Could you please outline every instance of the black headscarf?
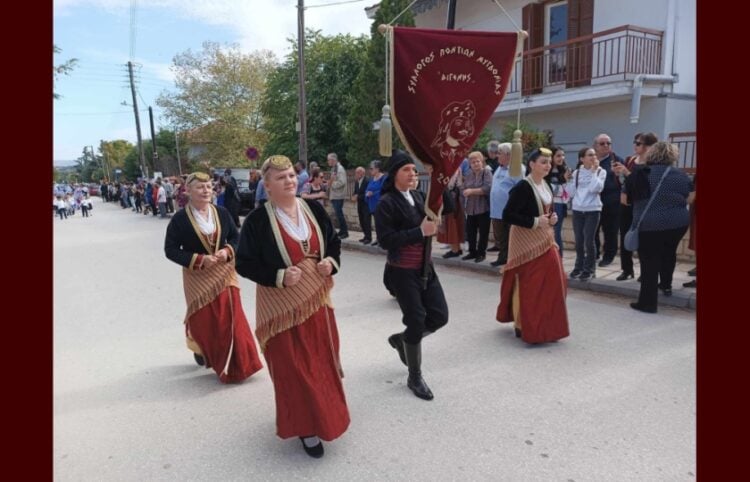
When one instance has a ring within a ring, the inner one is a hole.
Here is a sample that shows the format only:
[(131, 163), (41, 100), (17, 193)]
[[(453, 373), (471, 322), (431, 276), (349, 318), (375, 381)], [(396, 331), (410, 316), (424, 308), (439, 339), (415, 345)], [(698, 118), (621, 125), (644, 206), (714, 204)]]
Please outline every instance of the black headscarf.
[(394, 192), (396, 190), (395, 185), (395, 178), (398, 171), (404, 166), (408, 164), (416, 164), (409, 154), (401, 150), (393, 149), (387, 168), (387, 177), (384, 182), (381, 191), (383, 193), (393, 190)]

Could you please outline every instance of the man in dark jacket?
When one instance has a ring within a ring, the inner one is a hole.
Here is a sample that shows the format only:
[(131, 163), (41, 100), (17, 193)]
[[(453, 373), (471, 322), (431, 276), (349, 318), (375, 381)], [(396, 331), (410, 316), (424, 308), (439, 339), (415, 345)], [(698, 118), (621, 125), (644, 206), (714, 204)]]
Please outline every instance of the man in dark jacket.
[(224, 172), (224, 178), (226, 185), (225, 190), (224, 205), (230, 213), (238, 229), (240, 227), (239, 216), (239, 211), (241, 203), (236, 179), (233, 177), (231, 169), (227, 168)]

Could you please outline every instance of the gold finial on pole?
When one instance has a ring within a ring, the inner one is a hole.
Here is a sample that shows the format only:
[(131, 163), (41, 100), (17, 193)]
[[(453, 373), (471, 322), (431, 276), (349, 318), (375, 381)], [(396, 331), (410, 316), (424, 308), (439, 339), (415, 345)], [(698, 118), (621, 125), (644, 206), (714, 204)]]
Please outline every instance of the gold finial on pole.
[(521, 176), (522, 172), (521, 168), (522, 164), (523, 148), (521, 141), (522, 131), (517, 128), (513, 133), (513, 138), (511, 148), (511, 158), (509, 171), (509, 175), (513, 177)]

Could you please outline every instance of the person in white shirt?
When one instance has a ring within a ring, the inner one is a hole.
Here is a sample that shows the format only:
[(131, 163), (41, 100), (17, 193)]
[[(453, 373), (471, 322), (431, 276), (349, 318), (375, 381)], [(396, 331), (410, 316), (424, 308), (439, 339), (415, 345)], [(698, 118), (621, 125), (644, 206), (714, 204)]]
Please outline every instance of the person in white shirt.
[(576, 257), (574, 269), (570, 274), (570, 278), (582, 281), (587, 281), (595, 277), (596, 250), (594, 237), (603, 206), (600, 195), (604, 187), (606, 176), (606, 171), (600, 167), (595, 150), (591, 148), (582, 148), (578, 155), (580, 165), (572, 174), (567, 185), (568, 192), (572, 200), (573, 222), (576, 252)]

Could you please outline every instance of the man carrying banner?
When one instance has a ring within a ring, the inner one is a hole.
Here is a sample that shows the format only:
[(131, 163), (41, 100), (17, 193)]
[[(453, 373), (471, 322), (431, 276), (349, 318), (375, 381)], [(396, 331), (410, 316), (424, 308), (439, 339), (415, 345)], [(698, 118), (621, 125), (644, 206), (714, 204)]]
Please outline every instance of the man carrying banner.
[(395, 295), (403, 314), (402, 322), (406, 327), (405, 331), (391, 335), (387, 341), (397, 351), (402, 362), (407, 365), (409, 374), (407, 385), (418, 398), (432, 400), (434, 395), (421, 376), (421, 341), (423, 337), (438, 330), (448, 322), (448, 309), (444, 294), (430, 257), (428, 246), (437, 230), (437, 224), (426, 217), (424, 195), (415, 189), (417, 174), (414, 162), (406, 152), (394, 150), (390, 161), (388, 173), (375, 214), (377, 237), (380, 245), (388, 251), (384, 277), (388, 286)]

